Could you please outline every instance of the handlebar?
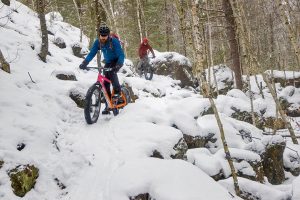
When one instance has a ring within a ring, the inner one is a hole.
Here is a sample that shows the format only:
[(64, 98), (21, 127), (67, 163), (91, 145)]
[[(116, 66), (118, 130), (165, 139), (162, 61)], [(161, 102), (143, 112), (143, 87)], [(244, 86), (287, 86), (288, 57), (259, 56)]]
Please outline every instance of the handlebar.
[(86, 70), (95, 69), (97, 69), (99, 71), (103, 70), (104, 71), (109, 72), (107, 71), (112, 71), (113, 69), (114, 68), (109, 68), (99, 67), (101, 68), (95, 67), (86, 67)]

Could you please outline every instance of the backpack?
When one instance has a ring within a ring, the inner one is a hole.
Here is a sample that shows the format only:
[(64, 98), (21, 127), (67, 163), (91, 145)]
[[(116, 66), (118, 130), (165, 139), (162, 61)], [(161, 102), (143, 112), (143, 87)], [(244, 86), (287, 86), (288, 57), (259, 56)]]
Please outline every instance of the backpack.
[(119, 36), (117, 34), (113, 33), (111, 33), (110, 36), (111, 38), (115, 38), (119, 41), (122, 48), (123, 48), (124, 44), (124, 42), (120, 40)]

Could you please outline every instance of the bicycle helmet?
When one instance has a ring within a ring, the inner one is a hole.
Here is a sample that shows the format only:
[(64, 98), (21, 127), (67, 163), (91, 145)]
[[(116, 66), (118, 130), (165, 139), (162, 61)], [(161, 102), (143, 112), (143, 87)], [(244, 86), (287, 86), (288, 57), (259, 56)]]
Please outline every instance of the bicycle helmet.
[(148, 39), (147, 38), (143, 38), (143, 43), (147, 44), (148, 43)]
[(108, 26), (104, 23), (102, 23), (99, 28), (98, 31), (99, 35), (106, 36), (110, 34), (110, 30)]

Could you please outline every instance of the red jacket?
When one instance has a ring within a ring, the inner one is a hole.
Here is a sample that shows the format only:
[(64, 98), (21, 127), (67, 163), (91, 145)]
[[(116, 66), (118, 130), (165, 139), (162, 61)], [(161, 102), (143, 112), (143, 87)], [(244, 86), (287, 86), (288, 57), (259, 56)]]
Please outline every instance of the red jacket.
[(147, 55), (148, 51), (149, 49), (154, 57), (155, 56), (154, 52), (151, 46), (147, 43), (146, 45), (143, 43), (141, 43), (139, 49), (139, 51), (138, 51), (140, 59), (141, 59)]

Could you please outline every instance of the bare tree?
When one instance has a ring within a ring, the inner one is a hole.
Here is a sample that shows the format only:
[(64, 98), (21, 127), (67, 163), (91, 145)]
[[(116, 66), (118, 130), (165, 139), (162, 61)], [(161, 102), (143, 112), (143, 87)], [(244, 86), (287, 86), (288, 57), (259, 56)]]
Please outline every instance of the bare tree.
[(297, 39), (296, 41), (297, 35), (296, 37), (296, 32), (292, 26), (290, 20), (291, 22), (291, 17), (285, 8), (286, 5), (289, 4), (287, 1), (283, 0), (276, 0), (277, 2), (278, 7), (280, 11), (280, 15), (288, 31), (289, 38), (293, 48), (294, 52), (296, 56), (298, 68), (300, 69), (300, 55), (299, 44), (297, 44)]
[(168, 1), (166, 0), (164, 2), (165, 16), (166, 32), (166, 50), (169, 51), (170, 51), (170, 43), (171, 27), (171, 23), (169, 10), (171, 10), (167, 7), (169, 7), (168, 5)]
[(201, 72), (200, 73), (204, 71), (204, 61), (203, 54), (204, 56), (203, 37), (199, 34), (203, 31), (200, 31), (200, 26), (198, 8), (198, 0), (196, 3), (196, 0), (192, 0), (191, 8), (192, 10), (192, 26), (194, 42), (196, 53), (196, 67), (197, 73)]
[(81, 16), (81, 4), (80, 0), (73, 0), (74, 5), (76, 9), (79, 22), (80, 34), (80, 42), (82, 42), (82, 38), (83, 28)]
[(264, 73), (263, 74), (263, 78), (274, 100), (276, 104), (276, 108), (280, 114), (285, 124), (285, 125), (288, 129), (290, 133), (292, 140), (294, 144), (298, 144), (298, 142), (294, 131), (290, 123), (287, 119), (286, 115), (283, 110), (277, 97), (276, 92), (276, 88), (273, 88), (269, 81), (270, 77)]
[(224, 8), (225, 14), (226, 23), (227, 36), (229, 43), (231, 55), (233, 62), (233, 69), (235, 76), (236, 85), (238, 89), (242, 89), (243, 83), (242, 84), (241, 70), (240, 66), (241, 66), (239, 54), (239, 48), (237, 40), (237, 34), (236, 25), (233, 14), (233, 10), (232, 8), (229, 0), (222, 0), (223, 10)]
[(185, 18), (185, 17), (184, 0), (175, 0), (175, 6), (177, 13), (178, 17), (179, 15), (180, 27), (180, 31), (182, 36), (183, 46), (182, 44), (183, 48), (183, 52), (185, 56), (187, 56), (187, 52), (186, 47), (187, 46), (186, 35)]
[(42, 37), (42, 41), (40, 53), (38, 55), (43, 62), (46, 62), (46, 58), (48, 53), (48, 33), (46, 24), (45, 13), (46, 1), (44, 0), (37, 0), (36, 3), (36, 8), (40, 22), (41, 31)]
[(136, 0), (137, 5), (136, 6), (137, 20), (139, 30), (140, 40), (141, 42), (143, 37), (142, 30), (141, 21), (140, 6), (140, 0)]

